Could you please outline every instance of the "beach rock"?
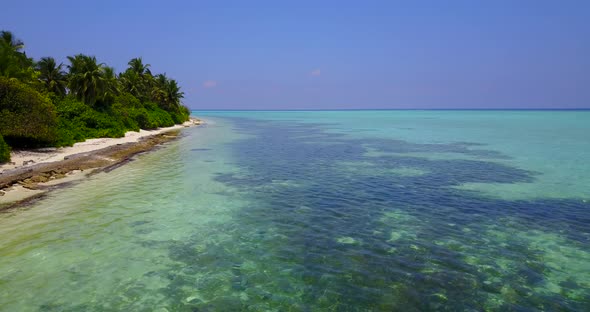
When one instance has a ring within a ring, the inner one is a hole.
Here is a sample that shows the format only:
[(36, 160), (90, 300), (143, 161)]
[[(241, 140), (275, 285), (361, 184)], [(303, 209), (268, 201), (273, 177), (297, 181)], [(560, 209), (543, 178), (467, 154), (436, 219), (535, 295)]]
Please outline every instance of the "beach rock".
[(5, 194), (5, 192), (4, 191), (0, 191), (0, 196), (4, 196)]
[(22, 183), (23, 188), (31, 190), (38, 190), (39, 188), (36, 184), (32, 183)]
[(34, 176), (29, 179), (26, 180), (30, 180), (28, 181), (35, 183), (43, 183), (48, 181), (49, 180), (48, 175), (36, 175), (38, 176)]
[[(66, 177), (79, 172), (87, 172), (97, 168), (112, 168), (114, 162), (122, 165), (132, 159), (133, 156), (150, 150), (161, 144), (176, 138), (173, 132), (167, 132), (167, 136), (157, 135), (142, 138), (139, 142), (130, 142), (106, 147), (91, 151), (65, 156), (63, 161), (43, 162), (37, 163), (34, 161), (17, 162), (24, 163), (23, 167), (12, 168), (10, 167), (0, 170), (0, 190), (14, 185), (19, 185), (24, 188), (32, 190), (42, 190), (47, 188), (42, 185), (37, 185), (37, 183), (42, 183), (51, 180)], [(14, 206), (12, 201), (9, 205), (1, 205), (0, 210), (8, 209)], [(31, 192), (27, 197), (36, 196), (37, 192)], [(14, 166), (16, 165), (13, 161), (10, 165)], [(48, 149), (47, 152), (53, 151)]]
[(27, 166), (26, 165), (35, 163), (35, 161), (33, 160), (29, 160), (27, 161), (23, 161), (23, 166)]
[(56, 173), (52, 175), (52, 178), (55, 179), (60, 179), (65, 178), (65, 175), (61, 173)]
[(57, 168), (51, 173), (54, 175), (65, 175), (71, 172), (74, 173), (78, 172), (76, 171), (78, 170), (70, 170), (67, 168)]
[(184, 300), (188, 303), (198, 303), (202, 302), (202, 298), (201, 300), (200, 296), (191, 296), (189, 297), (188, 297)]
[(343, 237), (337, 238), (337, 242), (343, 244), (350, 244), (350, 245), (354, 244), (358, 244), (359, 242), (353, 238), (351, 237), (345, 236), (347, 237)]
[(49, 153), (56, 152), (58, 149), (54, 147), (48, 147), (46, 148), (40, 148), (33, 150), (36, 152), (45, 153)]

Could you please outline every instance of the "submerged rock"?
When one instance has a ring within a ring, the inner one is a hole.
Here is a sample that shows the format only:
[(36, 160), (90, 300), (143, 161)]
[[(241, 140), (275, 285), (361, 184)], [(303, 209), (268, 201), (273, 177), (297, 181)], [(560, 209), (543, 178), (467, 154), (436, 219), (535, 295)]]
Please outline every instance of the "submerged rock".
[(341, 237), (336, 240), (338, 243), (345, 244), (358, 244), (358, 241), (351, 237), (345, 236), (347, 237)]

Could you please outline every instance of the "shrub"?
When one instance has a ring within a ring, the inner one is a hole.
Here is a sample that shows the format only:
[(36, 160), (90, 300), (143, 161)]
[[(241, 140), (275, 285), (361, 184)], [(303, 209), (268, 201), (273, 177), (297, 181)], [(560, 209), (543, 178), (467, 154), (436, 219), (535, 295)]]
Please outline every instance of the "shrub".
[(159, 108), (154, 109), (156, 110), (148, 110), (148, 117), (151, 125), (150, 129), (153, 129), (161, 127), (169, 127), (174, 125), (175, 123), (169, 113)]
[(137, 123), (139, 128), (144, 129), (153, 129), (153, 127), (150, 121), (149, 115), (148, 111), (145, 108), (141, 107), (143, 108), (135, 109), (133, 112), (133, 118), (136, 122)]
[(132, 95), (128, 93), (123, 93), (115, 98), (115, 101), (111, 108), (113, 115), (118, 117), (122, 122), (126, 130), (135, 131), (139, 131), (141, 127), (138, 120), (138, 115), (140, 115), (143, 107), (140, 101)]
[(98, 111), (91, 109), (78, 118), (84, 123), (86, 127), (89, 131), (89, 137), (120, 137), (124, 136), (126, 129), (124, 124), (122, 120), (113, 114), (108, 112)]
[(86, 112), (93, 109), (91, 107), (76, 99), (70, 96), (60, 99), (55, 99), (54, 101), (58, 117), (61, 117), (69, 119), (73, 119), (77, 118), (82, 115)]
[(88, 133), (84, 126), (81, 122), (75, 120), (71, 120), (64, 118), (60, 116), (58, 119), (58, 123), (57, 138), (55, 142), (55, 146), (71, 146), (77, 142), (83, 141), (88, 138)]
[(4, 163), (10, 161), (10, 151), (11, 151), (10, 147), (4, 140), (1, 134), (0, 135), (0, 163)]
[(189, 120), (190, 112), (188, 108), (184, 106), (180, 106), (177, 112), (169, 112), (169, 113), (176, 124), (179, 124)]
[(57, 130), (56, 128), (57, 124), (55, 111), (55, 107), (47, 97), (42, 95), (30, 87), (16, 80), (0, 77), (0, 133), (11, 146), (27, 147), (51, 145), (56, 140)]
[(79, 117), (92, 109), (87, 105), (71, 97), (66, 97), (61, 99), (55, 99), (55, 104), (57, 112), (57, 121), (58, 119), (56, 146), (70, 146), (77, 142), (83, 141), (89, 137), (89, 130), (84, 122)]
[(96, 110), (72, 97), (67, 97), (56, 102), (56, 106), (58, 115), (58, 130), (57, 139), (55, 145), (60, 146), (67, 146), (89, 138), (106, 137), (122, 137), (127, 130), (139, 130), (135, 121), (132, 117), (126, 116), (126, 112), (121, 110), (117, 110), (116, 104), (111, 108), (102, 111)]
[(139, 108), (143, 107), (139, 99), (136, 98), (136, 97), (129, 93), (123, 93), (121, 94), (115, 98), (115, 103), (117, 103), (126, 108)]
[(166, 111), (160, 108), (156, 103), (150, 102), (145, 102), (144, 105), (145, 115), (141, 116), (143, 124), (142, 129), (155, 129), (161, 127), (169, 127), (174, 125), (175, 123), (170, 114)]

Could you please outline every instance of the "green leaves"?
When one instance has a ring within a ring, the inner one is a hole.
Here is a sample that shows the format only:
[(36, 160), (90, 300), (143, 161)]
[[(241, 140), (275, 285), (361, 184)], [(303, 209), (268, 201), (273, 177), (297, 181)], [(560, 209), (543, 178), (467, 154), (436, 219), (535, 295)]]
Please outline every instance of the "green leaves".
[(134, 58), (132, 59), (128, 62), (129, 68), (127, 69), (135, 73), (141, 77), (150, 76), (152, 75), (150, 69), (149, 71), (150, 64), (143, 64), (142, 58), (140, 57), (138, 58)]
[(96, 57), (79, 54), (74, 56), (69, 56), (68, 59), (70, 61), (68, 78), (69, 78), (68, 86), (71, 93), (78, 99), (91, 106), (98, 107), (105, 107), (111, 104), (114, 98), (119, 92), (119, 83), (112, 67), (108, 67), (103, 63), (98, 63)]
[(122, 90), (131, 94), (142, 101), (143, 103), (150, 102), (156, 103), (159, 108), (170, 113), (174, 120), (186, 121), (189, 115), (183, 107), (180, 102), (184, 95), (177, 83), (174, 79), (170, 79), (164, 74), (157, 74), (153, 76), (149, 68), (151, 64), (144, 64), (142, 58), (134, 58), (129, 61), (127, 70), (119, 75), (119, 81), (121, 82)]
[(3, 147), (2, 142), (21, 147), (70, 145), (88, 138), (122, 136), (128, 130), (151, 129), (168, 126), (188, 120), (190, 112), (180, 102), (184, 95), (177, 82), (163, 74), (152, 75), (149, 64), (145, 64), (141, 58), (130, 59), (127, 70), (117, 76), (113, 68), (97, 61), (96, 57), (82, 54), (67, 57), (69, 64), (58, 63), (53, 57), (43, 57), (36, 63), (25, 55), (23, 42), (8, 31), (0, 31), (0, 132), (4, 140), (0, 141), (0, 153), (10, 149)]
[(74, 56), (68, 56), (68, 60), (70, 61), (68, 78), (69, 76), (69, 88), (71, 93), (78, 99), (91, 106), (92, 106), (103, 97), (107, 89), (105, 66), (103, 63), (97, 63), (96, 57), (79, 54)]
[(155, 76), (154, 85), (152, 91), (152, 99), (157, 102), (162, 109), (175, 112), (179, 111), (181, 106), (180, 101), (184, 96), (184, 93), (180, 91), (180, 88), (175, 80), (167, 78), (165, 74), (160, 74)]
[(53, 92), (55, 95), (64, 97), (66, 94), (67, 81), (65, 72), (63, 69), (63, 64), (61, 63), (58, 65), (53, 57), (44, 57), (37, 63), (36, 68), (39, 72), (39, 80), (43, 83), (45, 87), (48, 92)]
[(1, 31), (0, 34), (0, 41), (1, 43), (15, 52), (20, 52), (24, 47), (24, 43), (20, 40), (14, 37), (15, 36), (11, 33), (13, 32), (5, 31)]
[(16, 39), (12, 33), (8, 31), (0, 31), (0, 77), (11, 78), (17, 79), (24, 82), (31, 82), (35, 80), (36, 74), (32, 66), (33, 64), (33, 60), (27, 57), (25, 53), (21, 51), (25, 45), (20, 40)]
[(3, 78), (0, 77), (0, 133), (11, 146), (19, 146), (28, 147), (49, 145), (55, 140), (56, 130), (56, 116), (53, 103), (45, 96), (41, 94), (29, 86), (13, 79)]
[(10, 161), (10, 153), (11, 149), (8, 145), (4, 140), (2, 135), (0, 133), (0, 163), (4, 163)]

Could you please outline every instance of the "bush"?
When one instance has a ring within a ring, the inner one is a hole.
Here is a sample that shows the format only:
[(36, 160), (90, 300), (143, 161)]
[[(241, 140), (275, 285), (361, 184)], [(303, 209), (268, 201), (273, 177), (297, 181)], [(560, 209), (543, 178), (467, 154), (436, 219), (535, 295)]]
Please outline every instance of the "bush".
[(1, 134), (0, 135), (0, 163), (4, 163), (10, 161), (10, 151), (11, 151), (10, 147), (4, 140)]
[(56, 140), (57, 130), (57, 123), (55, 111), (55, 107), (47, 97), (42, 95), (30, 87), (16, 80), (0, 77), (0, 133), (11, 146), (27, 147), (44, 146), (50, 145)]
[(136, 98), (136, 97), (129, 93), (123, 93), (121, 94), (115, 98), (115, 103), (117, 103), (123, 107), (128, 108), (142, 108), (143, 106), (140, 101), (140, 100)]
[(88, 134), (84, 126), (81, 122), (77, 121), (69, 120), (62, 117), (58, 117), (58, 125), (57, 138), (54, 146), (62, 147), (60, 146), (71, 146), (77, 142), (83, 141), (88, 138)]
[(139, 129), (154, 129), (162, 127), (168, 127), (188, 120), (190, 112), (186, 107), (182, 106), (170, 112), (159, 107), (157, 103), (149, 102), (143, 103), (131, 94), (125, 93), (115, 97), (112, 104), (107, 107), (94, 108), (70, 96), (61, 98), (54, 95), (43, 95), (23, 83), (5, 78), (0, 78), (0, 132), (9, 145), (21, 147), (52, 146), (70, 146), (77, 142), (83, 141), (89, 138), (106, 137), (123, 137), (127, 131), (139, 131)]
[(138, 124), (138, 126), (142, 129), (153, 129), (153, 125), (151, 124), (150, 119), (148, 112), (145, 108), (142, 107), (141, 109), (137, 109), (135, 112), (134, 119)]
[(156, 103), (150, 102), (141, 103), (139, 99), (128, 93), (124, 93), (115, 98), (115, 102), (112, 106), (113, 115), (120, 119), (123, 123), (126, 130), (139, 131), (139, 129), (155, 129), (161, 127), (168, 127), (188, 120), (189, 112), (187, 108), (183, 107), (177, 112), (169, 112), (162, 109)]
[(133, 119), (125, 116), (122, 111), (117, 111), (115, 106), (111, 108), (101, 111), (96, 110), (72, 97), (67, 97), (56, 102), (56, 106), (58, 115), (58, 130), (57, 139), (55, 143), (56, 146), (68, 146), (80, 141), (90, 138), (105, 137), (123, 137), (126, 131), (138, 129), (137, 125)]
[(112, 138), (125, 136), (126, 129), (125, 126), (120, 117), (115, 115), (110, 112), (97, 111), (91, 109), (79, 117), (79, 120), (83, 122), (89, 131), (89, 137), (112, 137)]
[(141, 110), (143, 107), (140, 101), (132, 95), (128, 93), (123, 93), (115, 98), (115, 102), (112, 106), (111, 110), (123, 123), (125, 129), (132, 131), (139, 131), (141, 127), (138, 121), (138, 115), (141, 115)]
[(148, 115), (151, 123), (152, 123), (153, 127), (151, 128), (169, 127), (173, 126), (175, 123), (169, 113), (163, 110), (158, 108), (158, 109), (152, 111), (148, 111)]
[(88, 111), (92, 110), (91, 107), (76, 99), (68, 95), (67, 97), (59, 99), (55, 99), (54, 101), (58, 118), (62, 117), (68, 119), (73, 119), (77, 118), (82, 115)]
[(169, 127), (174, 125), (175, 123), (173, 119), (170, 114), (166, 111), (160, 108), (156, 103), (149, 102), (144, 103), (145, 110), (147, 115), (141, 117), (143, 118), (147, 117), (143, 124), (142, 129), (155, 129), (161, 127)]
[(179, 124), (189, 120), (190, 112), (188, 108), (184, 106), (180, 106), (178, 111), (176, 112), (169, 112), (169, 113), (176, 124)]

